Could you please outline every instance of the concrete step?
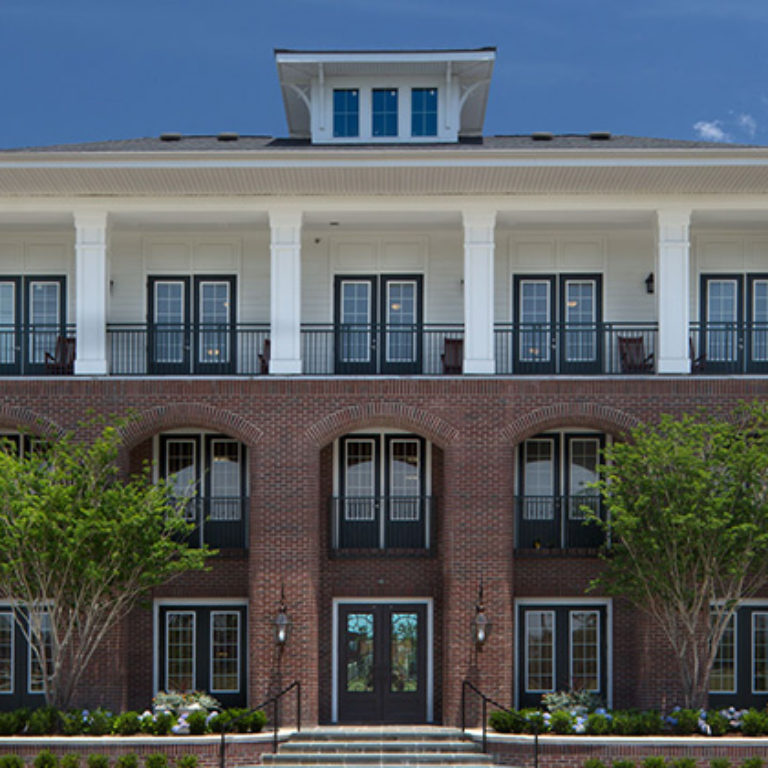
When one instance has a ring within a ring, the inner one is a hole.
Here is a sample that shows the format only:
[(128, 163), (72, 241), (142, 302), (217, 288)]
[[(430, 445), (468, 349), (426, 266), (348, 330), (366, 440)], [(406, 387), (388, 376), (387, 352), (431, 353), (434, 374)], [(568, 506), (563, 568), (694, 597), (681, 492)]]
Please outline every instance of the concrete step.
[(301, 740), (293, 738), (280, 746), (280, 751), (285, 753), (294, 752), (320, 752), (324, 753), (347, 752), (374, 752), (379, 753), (388, 752), (454, 752), (458, 753), (479, 751), (477, 746), (474, 742), (443, 739), (418, 740), (410, 739), (383, 739), (333, 740)]
[(457, 741), (465, 739), (461, 729), (427, 725), (399, 726), (318, 726), (303, 730), (291, 736), (291, 742), (298, 741), (318, 741), (323, 740), (346, 741), (366, 740), (375, 741), (396, 741), (400, 740), (421, 741)]
[(441, 765), (464, 766), (483, 764), (487, 765), (492, 763), (490, 756), (475, 752), (451, 753), (418, 751), (420, 752), (347, 752), (321, 753), (308, 751), (304, 752), (287, 752), (281, 751), (273, 755), (264, 754), (261, 759), (264, 765), (282, 766), (297, 765), (327, 766), (350, 765), (366, 766), (377, 765), (437, 766)]

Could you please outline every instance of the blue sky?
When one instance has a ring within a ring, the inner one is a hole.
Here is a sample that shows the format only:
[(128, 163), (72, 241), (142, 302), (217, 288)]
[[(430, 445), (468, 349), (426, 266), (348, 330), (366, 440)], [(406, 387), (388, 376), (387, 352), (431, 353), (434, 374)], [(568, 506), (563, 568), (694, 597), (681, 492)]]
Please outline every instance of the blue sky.
[(492, 45), (499, 47), (486, 119), (486, 134), (525, 133), (538, 130), (560, 133), (605, 130), (624, 134), (768, 144), (768, 0), (13, 0), (11, 0), (0, 0), (0, 148), (157, 135), (165, 130), (207, 134), (225, 131), (283, 136), (287, 132), (273, 58), (273, 48), (468, 48)]

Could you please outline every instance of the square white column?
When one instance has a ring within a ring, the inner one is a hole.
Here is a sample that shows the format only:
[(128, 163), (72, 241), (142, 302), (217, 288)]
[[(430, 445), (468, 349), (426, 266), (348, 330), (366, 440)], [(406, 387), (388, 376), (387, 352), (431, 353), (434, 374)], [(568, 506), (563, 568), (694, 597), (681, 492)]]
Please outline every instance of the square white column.
[(269, 374), (300, 374), (302, 370), (300, 325), (301, 321), (301, 239), (302, 211), (282, 208), (269, 211), (271, 243), (270, 355)]
[(484, 210), (465, 210), (463, 214), (464, 236), (464, 353), (463, 373), (468, 374), (495, 374), (495, 367), (493, 318), (494, 306), (494, 261), (496, 212)]
[(657, 210), (658, 231), (655, 286), (659, 332), (656, 350), (656, 372), (662, 374), (690, 374), (689, 340), (690, 302), (690, 248), (689, 235), (691, 210), (673, 209)]
[(75, 212), (74, 219), (76, 233), (75, 254), (76, 258), (75, 279), (76, 333), (76, 353), (74, 371), (76, 375), (106, 375), (108, 371), (106, 347), (106, 332), (108, 289), (107, 240), (107, 213), (102, 211)]

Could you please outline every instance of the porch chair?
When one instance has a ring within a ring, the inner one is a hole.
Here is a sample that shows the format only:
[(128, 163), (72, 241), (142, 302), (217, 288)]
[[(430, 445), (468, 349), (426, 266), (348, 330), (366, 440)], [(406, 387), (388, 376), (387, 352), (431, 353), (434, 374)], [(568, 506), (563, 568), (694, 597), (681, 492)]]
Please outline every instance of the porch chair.
[(263, 344), (263, 351), (259, 354), (260, 366), (260, 371), (262, 375), (267, 375), (269, 372), (269, 365), (271, 353), (271, 346), (269, 338), (265, 338)]
[(700, 373), (704, 371), (706, 367), (706, 353), (696, 356), (695, 346), (693, 338), (689, 336), (689, 354), (691, 362), (691, 373)]
[(463, 339), (446, 338), (444, 341), (444, 351), (441, 355), (443, 374), (450, 375), (461, 375), (463, 370)]
[(73, 375), (74, 371), (75, 349), (76, 339), (72, 337), (58, 336), (56, 342), (55, 353), (52, 355), (46, 351), (45, 358), (46, 373), (53, 375)]
[(617, 340), (620, 363), (622, 373), (633, 374), (653, 373), (653, 352), (646, 355), (643, 337), (639, 336), (633, 337), (617, 336)]

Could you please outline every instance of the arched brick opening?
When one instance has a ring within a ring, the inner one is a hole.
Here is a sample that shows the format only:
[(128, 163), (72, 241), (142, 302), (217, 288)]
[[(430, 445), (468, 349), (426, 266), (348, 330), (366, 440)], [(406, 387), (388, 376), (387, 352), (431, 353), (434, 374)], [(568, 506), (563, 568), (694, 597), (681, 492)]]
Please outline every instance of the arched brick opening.
[(621, 410), (595, 403), (576, 402), (574, 403), (562, 402), (532, 411), (510, 423), (501, 432), (503, 441), (513, 446), (530, 437), (546, 430), (569, 427), (580, 427), (602, 431), (614, 437), (622, 437), (631, 429), (639, 425), (640, 421), (635, 417)]
[(63, 433), (63, 428), (47, 417), (35, 412), (31, 408), (2, 404), (0, 408), (0, 427), (15, 430), (26, 431), (38, 436), (52, 438)]
[(411, 406), (401, 402), (388, 402), (371, 402), (337, 411), (319, 420), (309, 427), (305, 432), (307, 439), (319, 449), (330, 443), (337, 438), (349, 432), (366, 428), (394, 428), (403, 429), (420, 435), (442, 449), (459, 440), (459, 430), (441, 418), (422, 409)]

